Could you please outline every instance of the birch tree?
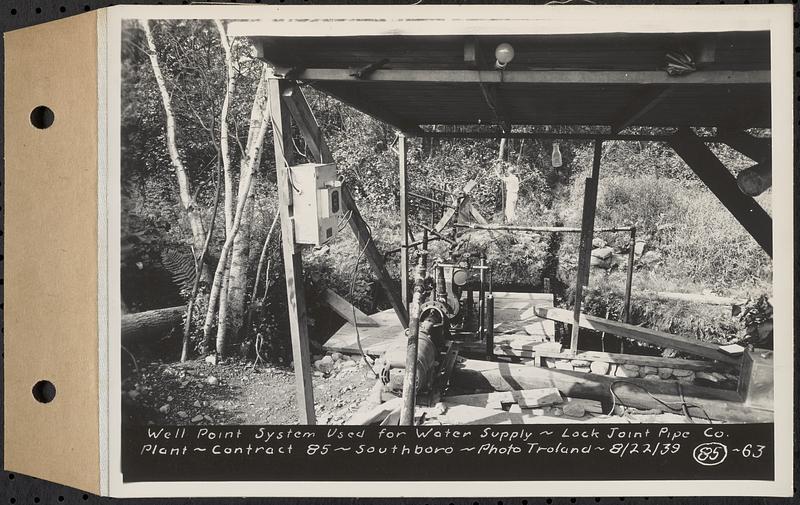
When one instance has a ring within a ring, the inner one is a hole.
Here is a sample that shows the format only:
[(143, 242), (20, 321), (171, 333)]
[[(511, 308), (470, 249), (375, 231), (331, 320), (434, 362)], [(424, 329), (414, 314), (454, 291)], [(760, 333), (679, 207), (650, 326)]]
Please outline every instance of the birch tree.
[(178, 194), (181, 206), (191, 229), (193, 251), (196, 256), (202, 250), (205, 242), (204, 227), (200, 213), (195, 204), (186, 170), (177, 147), (176, 136), (176, 124), (171, 102), (171, 98), (158, 60), (154, 39), (147, 20), (140, 20), (140, 24), (144, 32), (147, 43), (147, 52), (161, 97), (166, 119), (167, 146), (172, 166), (176, 176), (179, 190)]

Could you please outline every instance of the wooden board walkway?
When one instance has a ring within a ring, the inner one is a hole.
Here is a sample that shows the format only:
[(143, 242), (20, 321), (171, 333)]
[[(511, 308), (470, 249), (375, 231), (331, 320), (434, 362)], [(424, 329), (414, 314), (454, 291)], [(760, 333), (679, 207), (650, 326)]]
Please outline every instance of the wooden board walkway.
[[(368, 316), (379, 326), (362, 327), (358, 328), (364, 353), (370, 356), (375, 357), (382, 355), (389, 349), (405, 343), (406, 339), (403, 327), (393, 309), (388, 309)], [(339, 352), (347, 354), (360, 354), (355, 327), (351, 323), (346, 323), (323, 345), (323, 349), (329, 352)]]

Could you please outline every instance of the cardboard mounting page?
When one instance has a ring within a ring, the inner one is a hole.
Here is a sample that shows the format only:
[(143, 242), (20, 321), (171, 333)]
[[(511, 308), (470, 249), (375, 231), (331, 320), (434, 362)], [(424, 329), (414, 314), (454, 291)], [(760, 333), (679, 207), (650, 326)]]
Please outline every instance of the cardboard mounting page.
[[(788, 496), (792, 494), (793, 461), (793, 350), (792, 289), (793, 227), (792, 13), (791, 6), (550, 6), (528, 7), (494, 6), (389, 6), (283, 7), (238, 6), (119, 6), (6, 35), (6, 171), (7, 288), (5, 424), (6, 468), (102, 494), (124, 497), (217, 496), (571, 496), (730, 495)], [(279, 33), (285, 20), (306, 19), (307, 32), (282, 35), (309, 36), (404, 34), (446, 35), (483, 33), (502, 24), (504, 33), (547, 34), (769, 31), (773, 177), (772, 202), (774, 228), (773, 295), (775, 321), (774, 480), (569, 480), (570, 468), (557, 480), (395, 481), (388, 472), (383, 480), (315, 480), (302, 475), (282, 481), (188, 479), (183, 481), (125, 482), (122, 471), (120, 242), (121, 216), (121, 47), (124, 20), (194, 19), (256, 21)], [(30, 110), (44, 103), (55, 112), (55, 124), (45, 131), (29, 127)], [(43, 405), (31, 396), (32, 385), (46, 378), (57, 386), (56, 400)], [(41, 317), (41, 300), (50, 300), (47, 317)]]

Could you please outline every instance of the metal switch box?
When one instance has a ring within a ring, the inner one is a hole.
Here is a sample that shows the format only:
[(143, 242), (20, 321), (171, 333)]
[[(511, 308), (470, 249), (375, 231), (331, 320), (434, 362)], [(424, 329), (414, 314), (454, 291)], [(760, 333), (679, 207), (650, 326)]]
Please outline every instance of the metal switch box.
[(293, 219), (296, 244), (312, 244), (318, 246), (325, 244), (336, 236), (340, 218), (342, 214), (341, 183), (337, 177), (335, 164), (320, 164), (309, 163), (289, 167), (290, 172), (294, 212)]

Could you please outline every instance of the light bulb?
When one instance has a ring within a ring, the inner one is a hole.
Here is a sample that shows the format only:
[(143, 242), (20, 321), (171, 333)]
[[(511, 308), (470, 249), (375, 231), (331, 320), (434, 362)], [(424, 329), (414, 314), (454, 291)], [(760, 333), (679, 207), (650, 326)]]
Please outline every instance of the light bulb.
[(508, 43), (500, 43), (496, 48), (495, 52), (496, 62), (495, 66), (500, 69), (505, 68), (507, 64), (513, 60), (515, 54), (514, 49), (512, 45)]

